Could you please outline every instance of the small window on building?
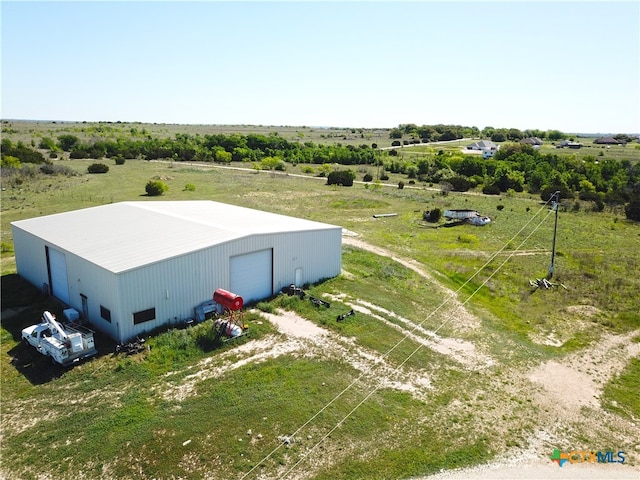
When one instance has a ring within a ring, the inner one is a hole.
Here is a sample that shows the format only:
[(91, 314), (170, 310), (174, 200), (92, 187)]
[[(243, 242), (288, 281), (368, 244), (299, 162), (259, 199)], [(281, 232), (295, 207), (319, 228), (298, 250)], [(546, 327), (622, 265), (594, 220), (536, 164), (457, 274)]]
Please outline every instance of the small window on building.
[(110, 310), (101, 305), (100, 308), (100, 314), (102, 318), (110, 323), (111, 323), (111, 314)]
[(155, 320), (155, 307), (150, 309), (144, 310), (133, 314), (133, 321), (134, 325), (140, 324), (148, 321)]

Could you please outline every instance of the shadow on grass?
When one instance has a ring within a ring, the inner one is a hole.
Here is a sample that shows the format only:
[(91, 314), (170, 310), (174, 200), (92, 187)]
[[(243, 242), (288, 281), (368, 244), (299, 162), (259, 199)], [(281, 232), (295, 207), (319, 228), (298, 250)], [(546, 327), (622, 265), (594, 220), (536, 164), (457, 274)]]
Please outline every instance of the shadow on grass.
[[(60, 377), (73, 366), (65, 367), (55, 363), (49, 358), (40, 354), (31, 346), (26, 344), (22, 341), (21, 334), (22, 329), (39, 322), (43, 311), (48, 310), (55, 314), (59, 318), (63, 318), (62, 312), (66, 306), (53, 297), (44, 294), (17, 274), (10, 274), (1, 277), (1, 298), (2, 302), (1, 323), (3, 329), (10, 334), (16, 345), (8, 350), (7, 354), (10, 358), (9, 363), (25, 377), (33, 385), (43, 384)], [(96, 357), (113, 354), (116, 345), (114, 341), (97, 330), (94, 334), (95, 343), (98, 351)]]

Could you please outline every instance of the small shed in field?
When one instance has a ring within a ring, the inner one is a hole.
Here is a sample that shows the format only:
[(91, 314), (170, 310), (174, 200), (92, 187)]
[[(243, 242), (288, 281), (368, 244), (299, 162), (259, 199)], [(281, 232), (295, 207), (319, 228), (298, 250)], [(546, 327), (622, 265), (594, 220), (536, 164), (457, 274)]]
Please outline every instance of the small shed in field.
[(142, 202), (123, 202), (13, 222), (12, 226), (18, 274), (34, 285), (47, 290), (66, 305), (77, 310), (95, 327), (121, 342), (168, 324), (180, 324), (195, 316), (194, 309), (204, 302), (211, 301), (215, 290), (221, 288), (238, 294), (248, 303), (270, 297), (286, 285), (311, 283), (338, 275), (341, 268), (341, 227), (212, 201), (146, 201)]

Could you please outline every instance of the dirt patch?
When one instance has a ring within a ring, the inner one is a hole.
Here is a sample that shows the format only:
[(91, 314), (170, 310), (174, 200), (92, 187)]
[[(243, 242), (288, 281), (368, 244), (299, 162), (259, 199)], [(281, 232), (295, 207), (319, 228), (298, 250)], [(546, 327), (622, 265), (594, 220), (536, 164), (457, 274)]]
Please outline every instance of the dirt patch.
[(298, 338), (313, 339), (325, 338), (329, 336), (329, 332), (313, 323), (298, 316), (294, 312), (279, 310), (279, 314), (273, 314), (262, 312), (260, 314), (268, 319), (281, 333)]
[(583, 406), (598, 408), (600, 396), (604, 387), (614, 374), (621, 371), (626, 365), (630, 358), (640, 356), (640, 343), (630, 342), (635, 333), (622, 336), (609, 335), (602, 338), (593, 346), (585, 350), (567, 357), (561, 362), (551, 360), (541, 365), (530, 374), (529, 378), (532, 382), (542, 385), (544, 390), (539, 395), (539, 401), (550, 406), (560, 405), (562, 408), (577, 411)]
[(290, 354), (308, 358), (340, 359), (361, 373), (357, 380), (373, 388), (391, 388), (407, 392), (420, 399), (424, 399), (431, 388), (431, 381), (427, 372), (408, 368), (398, 369), (388, 364), (380, 354), (357, 345), (355, 341), (337, 335), (290, 311), (279, 310), (275, 313), (258, 312), (261, 316), (271, 322), (279, 331), (281, 335), (268, 335), (261, 339), (248, 342), (221, 355), (207, 358), (192, 367), (183, 370), (171, 372), (165, 375), (162, 384), (154, 388), (164, 399), (181, 401), (197, 393), (198, 384), (206, 380), (218, 377), (250, 363), (259, 363), (283, 355)]

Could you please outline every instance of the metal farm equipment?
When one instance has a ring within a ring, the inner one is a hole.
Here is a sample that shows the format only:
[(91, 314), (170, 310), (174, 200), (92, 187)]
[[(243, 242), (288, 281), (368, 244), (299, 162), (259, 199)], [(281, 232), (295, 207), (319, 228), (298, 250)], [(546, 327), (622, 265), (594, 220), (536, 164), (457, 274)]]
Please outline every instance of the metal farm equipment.
[(230, 339), (242, 336), (248, 327), (244, 322), (244, 318), (242, 310), (243, 304), (243, 298), (236, 294), (223, 289), (216, 289), (213, 296), (213, 300), (223, 307), (223, 316), (214, 320), (214, 328), (217, 334), (218, 338), (223, 338)]

